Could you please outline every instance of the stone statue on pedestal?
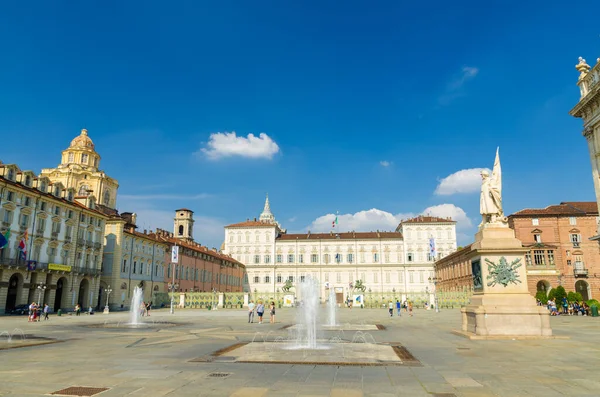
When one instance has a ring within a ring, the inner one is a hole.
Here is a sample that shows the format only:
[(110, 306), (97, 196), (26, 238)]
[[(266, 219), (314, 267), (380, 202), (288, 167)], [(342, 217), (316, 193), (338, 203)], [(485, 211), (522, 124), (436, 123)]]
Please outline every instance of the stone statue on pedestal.
[(480, 229), (484, 224), (490, 223), (507, 226), (507, 219), (504, 215), (502, 204), (502, 188), (501, 169), (499, 155), (499, 149), (498, 147), (496, 154), (494, 165), (491, 177), (488, 172), (484, 170), (481, 172), (482, 180), (480, 203), (480, 212), (482, 216), (482, 221), (480, 225)]

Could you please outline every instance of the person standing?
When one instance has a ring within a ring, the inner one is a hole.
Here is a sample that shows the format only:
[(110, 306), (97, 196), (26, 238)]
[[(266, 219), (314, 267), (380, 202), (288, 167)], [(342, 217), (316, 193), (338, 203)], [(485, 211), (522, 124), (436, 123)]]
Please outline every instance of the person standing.
[(275, 323), (275, 303), (272, 301), (270, 305), (270, 323)]
[(264, 312), (265, 308), (263, 303), (261, 302), (263, 301), (259, 301), (256, 309), (258, 317), (259, 323), (260, 324), (262, 324)]
[(392, 301), (390, 300), (388, 305), (389, 309), (390, 318), (391, 317), (393, 317), (393, 311), (394, 305)]
[(399, 300), (397, 299), (396, 303), (397, 315), (400, 316), (401, 316), (401, 304)]
[(408, 301), (407, 306), (408, 304), (408, 308), (409, 316), (411, 316), (412, 318), (413, 314), (413, 305), (411, 301)]
[(75, 308), (76, 314), (76, 316), (80, 316), (81, 311), (81, 307), (80, 304), (77, 304)]
[(248, 305), (248, 323), (253, 323), (254, 315), (255, 304), (254, 303), (252, 299)]
[(152, 301), (150, 301), (146, 306), (146, 315), (149, 316), (150, 316), (150, 311), (152, 307)]
[(48, 320), (49, 318), (49, 311), (50, 309), (47, 303), (46, 305), (45, 303), (43, 311), (44, 315), (44, 320)]

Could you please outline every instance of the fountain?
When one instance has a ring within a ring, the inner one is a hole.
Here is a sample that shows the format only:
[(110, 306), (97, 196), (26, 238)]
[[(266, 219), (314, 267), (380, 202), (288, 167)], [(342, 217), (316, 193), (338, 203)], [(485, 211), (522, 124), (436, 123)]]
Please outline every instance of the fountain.
[(317, 328), (319, 313), (319, 285), (317, 280), (309, 277), (299, 284), (299, 290), (303, 303), (297, 312), (297, 320), (296, 339), (293, 348), (300, 348), (317, 349)]
[(141, 313), (141, 307), (143, 296), (143, 289), (137, 286), (136, 286), (131, 300), (130, 315), (130, 320), (129, 324), (134, 325), (139, 325), (143, 322), (140, 321)]
[(336, 309), (337, 311), (336, 302), (336, 296), (335, 291), (332, 287), (329, 294), (329, 299), (327, 303), (328, 321), (327, 325), (330, 326), (335, 326), (337, 325), (336, 320)]

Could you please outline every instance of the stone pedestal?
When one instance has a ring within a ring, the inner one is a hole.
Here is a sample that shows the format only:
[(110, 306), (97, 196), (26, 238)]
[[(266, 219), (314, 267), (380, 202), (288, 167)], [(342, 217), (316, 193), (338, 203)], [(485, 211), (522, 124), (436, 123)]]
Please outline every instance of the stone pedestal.
[(537, 306), (534, 298), (528, 293), (526, 267), (524, 254), (527, 250), (522, 247), (521, 241), (516, 238), (513, 230), (503, 224), (485, 224), (480, 229), (472, 246), (471, 262), (474, 286), (474, 294), (469, 305), (462, 308), (462, 333), (467, 336), (490, 337), (550, 337), (552, 333), (549, 322), (549, 313), (545, 307)]

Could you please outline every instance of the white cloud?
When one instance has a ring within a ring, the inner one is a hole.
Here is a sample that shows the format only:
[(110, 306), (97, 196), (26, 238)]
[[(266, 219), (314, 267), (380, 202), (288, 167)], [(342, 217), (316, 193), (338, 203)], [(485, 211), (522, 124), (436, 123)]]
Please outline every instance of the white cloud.
[(457, 230), (463, 230), (472, 227), (472, 223), (470, 219), (462, 208), (458, 207), (453, 204), (441, 204), (426, 208), (422, 213), (424, 215), (429, 215), (444, 218), (450, 217), (453, 220), (457, 222)]
[(444, 92), (438, 99), (439, 105), (449, 105), (453, 100), (465, 95), (463, 88), (466, 83), (476, 77), (480, 70), (476, 67), (464, 66), (461, 70), (461, 72), (448, 83)]
[(294, 216), (290, 218), (289, 217), (288, 222), (292, 223), (296, 221), (298, 219), (296, 218), (298, 217)]
[(464, 169), (456, 172), (440, 180), (438, 185), (435, 190), (435, 195), (451, 195), (457, 193), (471, 193), (479, 191), (481, 186), (481, 171), (485, 170), (491, 172), (488, 168), (473, 168), (471, 169)]
[(379, 164), (384, 167), (389, 167), (392, 163), (388, 161), (384, 160), (382, 161), (380, 161)]
[[(353, 214), (344, 214), (338, 215), (338, 230), (343, 232), (352, 231), (373, 231), (377, 230), (384, 231), (394, 231), (400, 222), (418, 215), (414, 213), (403, 213), (393, 214), (389, 212), (373, 208), (373, 209), (361, 211)], [(441, 217), (445, 218), (450, 217), (457, 222), (457, 229), (462, 230), (470, 228), (473, 224), (463, 209), (452, 204), (442, 204), (425, 208), (420, 214)], [(334, 214), (326, 214), (315, 219), (306, 229), (312, 232), (328, 232), (332, 230), (332, 223), (337, 215)]]
[(214, 160), (226, 157), (231, 157), (236, 156), (256, 159), (261, 158), (272, 159), (272, 157), (280, 151), (279, 146), (266, 133), (260, 133), (258, 137), (250, 133), (246, 137), (240, 136), (236, 136), (236, 132), (218, 132), (210, 135), (207, 147), (200, 149), (195, 155), (200, 155), (204, 154), (209, 159)]

